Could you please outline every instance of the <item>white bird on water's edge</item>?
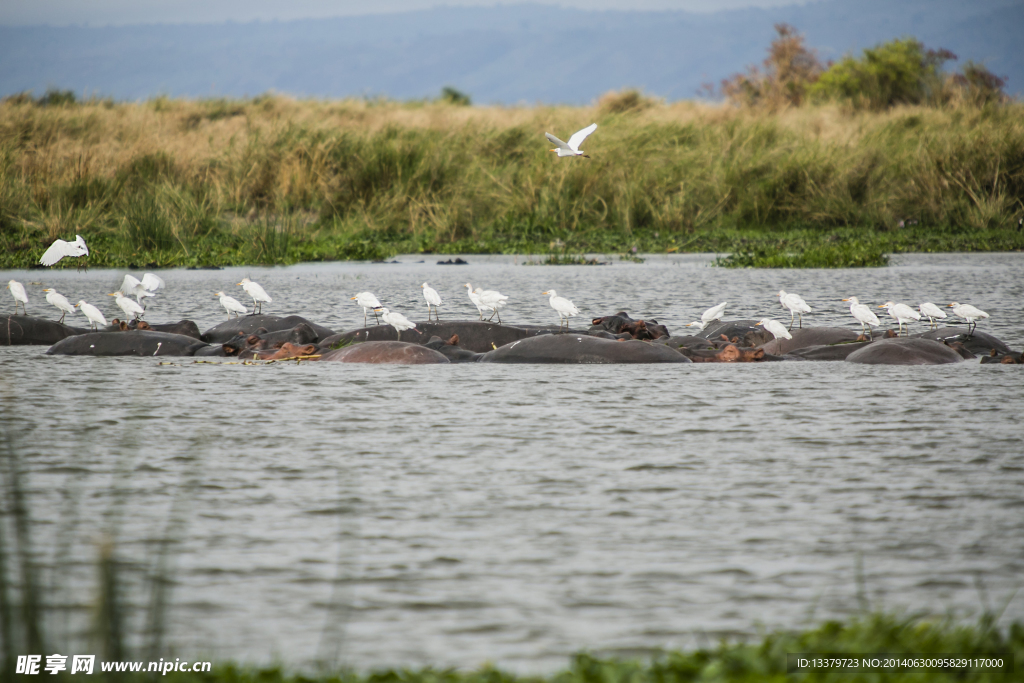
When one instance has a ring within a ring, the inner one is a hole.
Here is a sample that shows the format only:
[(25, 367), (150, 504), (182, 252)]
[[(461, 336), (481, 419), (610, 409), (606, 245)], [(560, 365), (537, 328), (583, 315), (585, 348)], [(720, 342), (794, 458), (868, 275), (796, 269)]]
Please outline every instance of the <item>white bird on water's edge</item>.
[(564, 142), (558, 138), (551, 134), (546, 132), (545, 135), (550, 142), (557, 146), (549, 151), (557, 152), (557, 157), (574, 156), (581, 156), (587, 158), (591, 158), (578, 148), (584, 140), (597, 129), (597, 124), (594, 123), (589, 126), (578, 131), (570, 137), (568, 143)]
[(560, 322), (560, 329), (563, 319), (568, 330), (568, 326), (569, 318), (578, 314), (579, 310), (571, 301), (564, 297), (558, 296), (555, 290), (552, 289), (541, 293), (544, 295), (549, 295), (549, 303), (554, 310), (559, 314)]
[(713, 320), (721, 320), (723, 312), (728, 305), (728, 302), (724, 302), (706, 310), (701, 316), (701, 321), (694, 321), (688, 324), (687, 327), (693, 326), (697, 326), (700, 330), (704, 330)]
[(777, 295), (779, 297), (781, 306), (785, 309), (790, 311), (791, 315), (791, 324), (789, 328), (791, 331), (794, 320), (794, 316), (799, 316), (799, 327), (802, 328), (802, 313), (811, 311), (812, 310), (802, 297), (794, 293), (788, 293), (781, 289)]
[(363, 308), (364, 312), (364, 328), (367, 323), (367, 311), (373, 310), (378, 326), (380, 323), (377, 318), (382, 305), (374, 294), (370, 292), (362, 292), (350, 298), (350, 300), (355, 300), (357, 304)]
[(23, 285), (18, 281), (11, 279), (8, 283), (7, 287), (15, 301), (15, 314), (17, 314), (18, 305), (19, 301), (22, 304), (23, 314), (28, 315), (24, 308), (27, 303), (27, 294)]
[(768, 318), (764, 318), (755, 323), (755, 326), (761, 326), (770, 333), (777, 340), (777, 354), (781, 349), (781, 339), (793, 339), (792, 335), (782, 323)]
[(222, 291), (220, 291), (213, 296), (219, 297), (220, 302), (227, 312), (230, 318), (232, 313), (235, 313), (237, 318), (238, 315), (247, 313), (247, 308), (236, 299), (227, 295)]
[(909, 306), (905, 304), (889, 301), (879, 306), (879, 308), (886, 308), (889, 315), (895, 319), (898, 323), (899, 332), (903, 333), (903, 325), (907, 324), (907, 332), (909, 335), (909, 323), (911, 320), (920, 321), (921, 315)]
[(76, 235), (76, 239), (73, 243), (59, 239), (55, 240), (42, 256), (39, 263), (45, 266), (51, 266), (55, 264), (65, 257), (72, 257), (89, 256), (89, 251), (81, 235)]
[(60, 294), (55, 290), (51, 288), (47, 288), (42, 291), (47, 292), (46, 301), (63, 312), (59, 321), (62, 324), (67, 313), (75, 314), (75, 307), (69, 302), (67, 298)]
[(877, 317), (871, 309), (866, 305), (859, 302), (858, 298), (854, 296), (842, 300), (850, 303), (851, 314), (862, 324), (862, 334), (866, 329), (873, 340), (873, 335), (869, 326), (878, 326), (880, 323)]
[(947, 317), (945, 312), (943, 311), (933, 303), (928, 302), (919, 304), (919, 312), (924, 316), (928, 317), (930, 326), (935, 326), (934, 319), (944, 319)]
[(130, 300), (121, 290), (108, 295), (116, 297), (115, 302), (127, 316), (132, 316), (138, 320), (146, 311), (137, 303)]
[(989, 314), (969, 304), (960, 304), (957, 302), (952, 302), (948, 307), (952, 308), (955, 315), (967, 321), (968, 325), (968, 335), (972, 334), (976, 326), (976, 321), (980, 319), (986, 319), (990, 317)]
[(434, 310), (434, 314), (439, 322), (439, 317), (437, 313), (437, 307), (441, 305), (442, 301), (437, 291), (429, 286), (425, 281), (422, 285), (423, 293), (425, 299), (427, 303), (428, 311), (428, 322), (430, 319), (430, 312), (432, 307)]
[(258, 283), (252, 281), (247, 277), (237, 284), (243, 287), (243, 290), (253, 298), (254, 302), (254, 308), (253, 315), (255, 315), (257, 304), (259, 304), (259, 312), (262, 313), (262, 302), (271, 303), (272, 299)]
[(397, 337), (400, 342), (401, 338), (401, 332), (410, 329), (416, 329), (415, 324), (399, 313), (395, 312), (391, 312), (386, 308), (381, 308), (380, 311), (382, 320), (396, 329), (398, 335)]
[(92, 329), (96, 329), (97, 326), (106, 326), (107, 322), (105, 318), (99, 310), (99, 309), (81, 299), (75, 306), (81, 309), (86, 318), (90, 321)]

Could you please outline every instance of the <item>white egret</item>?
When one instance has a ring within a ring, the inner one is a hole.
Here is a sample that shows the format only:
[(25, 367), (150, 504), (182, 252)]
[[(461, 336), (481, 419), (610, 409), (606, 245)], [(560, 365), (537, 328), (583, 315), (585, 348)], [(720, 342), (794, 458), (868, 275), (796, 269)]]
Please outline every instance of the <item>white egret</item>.
[(903, 330), (903, 325), (907, 323), (907, 334), (909, 334), (909, 321), (920, 321), (921, 315), (909, 306), (905, 304), (889, 301), (877, 307), (887, 309), (889, 315), (895, 319), (898, 323), (899, 332), (902, 334)]
[(781, 323), (772, 319), (764, 318), (755, 323), (755, 326), (761, 326), (771, 334), (777, 340), (777, 353), (781, 351), (781, 339), (793, 339), (792, 335), (786, 327)]
[(961, 304), (954, 302), (947, 307), (952, 308), (955, 315), (967, 321), (968, 325), (968, 335), (970, 335), (976, 327), (976, 321), (980, 319), (986, 319), (990, 317), (989, 314), (969, 304)]
[(400, 313), (394, 312), (390, 312), (389, 309), (381, 307), (380, 312), (382, 320), (396, 329), (399, 341), (401, 338), (401, 331), (409, 329), (416, 329), (416, 325)]
[(685, 325), (686, 327), (690, 327), (694, 326), (698, 327), (699, 330), (703, 331), (707, 324), (702, 321), (693, 321)]
[(378, 325), (381, 323), (377, 320), (378, 312), (382, 307), (382, 305), (372, 292), (362, 292), (350, 298), (350, 300), (355, 300), (359, 306), (363, 307), (364, 313), (364, 328), (367, 323), (367, 311), (372, 310), (375, 315), (375, 319)]
[(439, 317), (437, 313), (437, 307), (441, 305), (442, 301), (437, 291), (432, 288), (426, 282), (422, 284), (423, 294), (427, 303), (428, 311), (428, 322), (430, 319), (430, 315), (431, 307), (433, 307), (435, 316), (439, 321)]
[(90, 253), (81, 235), (76, 235), (76, 239), (73, 243), (59, 239), (55, 240), (42, 256), (39, 263), (45, 266), (51, 266), (55, 264), (65, 257), (75, 257), (86, 256)]
[(469, 282), (464, 285), (468, 290), (468, 295), (471, 301), (478, 310), (479, 320), (483, 320), (482, 314), (489, 309), (483, 305), (477, 293), (476, 293)]
[(255, 315), (257, 304), (259, 305), (259, 312), (262, 313), (262, 302), (271, 303), (272, 299), (258, 283), (252, 281), (247, 277), (237, 284), (243, 287), (243, 290), (253, 298), (254, 304), (254, 308), (253, 315)]
[(919, 304), (919, 312), (924, 316), (928, 317), (930, 326), (935, 326), (934, 319), (944, 319), (947, 317), (945, 312), (934, 304), (929, 302)]
[(597, 129), (597, 124), (594, 123), (589, 126), (578, 131), (572, 135), (567, 143), (549, 133), (544, 134), (550, 142), (556, 145), (557, 147), (549, 151), (557, 152), (557, 157), (574, 156), (581, 156), (587, 158), (591, 158), (578, 148), (584, 140)]
[(706, 310), (701, 316), (701, 321), (700, 329), (703, 330), (708, 325), (715, 320), (721, 320), (724, 311), (728, 304), (728, 302), (724, 302)]
[(234, 298), (227, 295), (222, 291), (220, 291), (213, 296), (219, 297), (220, 302), (227, 312), (230, 318), (232, 313), (235, 313), (237, 318), (238, 315), (247, 313), (247, 308), (240, 302)]
[(46, 301), (63, 312), (59, 322), (63, 324), (66, 313), (75, 314), (75, 307), (69, 302), (67, 298), (60, 294), (55, 290), (51, 288), (47, 288), (42, 291), (47, 292)]
[(794, 320), (794, 316), (799, 316), (799, 327), (802, 328), (802, 312), (810, 312), (812, 310), (802, 297), (794, 293), (788, 293), (781, 289), (778, 294), (782, 308), (790, 311), (791, 315), (791, 324), (789, 328), (791, 331)]
[(869, 326), (878, 326), (880, 323), (878, 318), (868, 306), (859, 302), (858, 298), (854, 296), (842, 300), (850, 303), (851, 314), (862, 324), (862, 334), (866, 328), (870, 336), (873, 340), (873, 334)]
[(121, 290), (108, 295), (116, 297), (115, 302), (127, 316), (131, 316), (138, 319), (146, 312), (138, 303), (131, 301)]
[(142, 298), (155, 297), (157, 289), (164, 288), (166, 283), (158, 276), (152, 273), (145, 273), (141, 281), (130, 274), (126, 274), (122, 282), (121, 291), (128, 295), (134, 295), (141, 306)]
[(563, 319), (568, 330), (569, 318), (578, 314), (579, 310), (571, 301), (564, 297), (558, 296), (555, 290), (551, 289), (542, 293), (544, 295), (549, 295), (549, 305), (559, 314), (560, 322), (560, 329)]
[(15, 300), (15, 314), (17, 314), (18, 303), (22, 303), (23, 313), (26, 315), (25, 305), (27, 304), (27, 294), (23, 285), (19, 282), (12, 279), (8, 282), (7, 288), (10, 290), (12, 296)]
[(96, 329), (99, 326), (106, 326), (107, 322), (105, 318), (99, 310), (99, 309), (81, 299), (75, 306), (81, 309), (82, 313), (84, 314), (91, 324), (92, 329)]

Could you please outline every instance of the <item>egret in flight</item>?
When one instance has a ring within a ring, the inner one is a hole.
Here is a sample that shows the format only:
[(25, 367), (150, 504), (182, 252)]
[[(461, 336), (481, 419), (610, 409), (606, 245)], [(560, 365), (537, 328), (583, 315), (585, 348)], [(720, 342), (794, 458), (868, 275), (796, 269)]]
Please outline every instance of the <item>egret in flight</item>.
[(567, 331), (570, 317), (577, 315), (579, 311), (571, 301), (564, 297), (558, 296), (555, 290), (552, 289), (541, 293), (544, 295), (549, 295), (549, 305), (558, 313), (560, 320), (560, 329), (564, 319)]
[(777, 295), (779, 297), (781, 306), (785, 309), (790, 311), (791, 315), (791, 324), (788, 329), (792, 330), (794, 316), (799, 316), (799, 327), (802, 328), (802, 312), (811, 312), (811, 309), (802, 297), (794, 293), (788, 293), (781, 289)]
[(980, 319), (986, 319), (990, 317), (989, 314), (969, 304), (961, 304), (954, 302), (947, 307), (952, 308), (954, 314), (968, 322), (968, 335), (972, 334), (976, 326), (976, 321)]
[(72, 257), (89, 256), (89, 251), (84, 240), (81, 235), (76, 235), (76, 239), (73, 243), (59, 239), (55, 240), (42, 256), (39, 263), (45, 266), (52, 266), (65, 257)]
[(433, 308), (435, 316), (439, 322), (439, 317), (436, 308), (442, 304), (441, 298), (436, 290), (431, 288), (426, 282), (422, 284), (423, 294), (427, 303), (428, 311), (428, 322), (430, 319), (431, 308)]
[(127, 316), (131, 316), (138, 319), (146, 312), (138, 303), (131, 301), (131, 299), (125, 296), (124, 292), (120, 291), (108, 294), (116, 297), (115, 302)]
[(79, 308), (89, 321), (92, 329), (96, 329), (98, 325), (106, 327), (107, 323), (105, 318), (99, 310), (99, 309), (81, 299), (75, 306)]
[(259, 306), (259, 311), (261, 315), (263, 302), (272, 302), (271, 298), (261, 286), (257, 283), (252, 281), (247, 277), (237, 284), (243, 287), (243, 290), (253, 298), (254, 304), (253, 316), (257, 311), (257, 303)]
[(152, 273), (146, 273), (141, 280), (140, 280), (129, 274), (125, 274), (122, 284), (121, 291), (127, 295), (134, 295), (141, 306), (142, 298), (154, 297), (156, 294), (156, 290), (165, 287), (164, 281), (158, 276)]
[(879, 306), (879, 308), (886, 308), (889, 315), (895, 319), (898, 323), (899, 332), (902, 334), (903, 330), (903, 325), (907, 324), (907, 333), (909, 336), (909, 323), (911, 320), (920, 321), (921, 315), (909, 306), (905, 304), (889, 301)]
[(42, 291), (47, 292), (46, 301), (63, 312), (59, 322), (63, 324), (66, 313), (75, 314), (75, 308), (70, 303), (67, 298), (60, 294), (55, 290), (51, 288), (47, 288)]
[(777, 341), (777, 353), (781, 351), (781, 339), (793, 339), (792, 335), (782, 323), (768, 318), (764, 318), (755, 323), (755, 326), (761, 326), (771, 334)]
[(378, 325), (380, 324), (378, 317), (379, 312), (382, 308), (381, 304), (372, 292), (362, 292), (350, 298), (350, 300), (355, 300), (359, 306), (363, 307), (364, 313), (364, 328), (367, 323), (367, 311), (373, 311)]
[(227, 312), (230, 318), (232, 313), (235, 313), (237, 318), (238, 315), (247, 313), (247, 308), (236, 299), (227, 295), (222, 291), (220, 291), (213, 296), (219, 297), (220, 302)]
[(557, 157), (574, 156), (581, 156), (587, 158), (591, 158), (578, 148), (584, 140), (597, 129), (597, 124), (594, 123), (589, 126), (574, 133), (569, 139), (568, 143), (564, 142), (558, 138), (549, 133), (544, 134), (550, 142), (557, 146), (549, 151), (557, 152)]
[(880, 323), (878, 318), (868, 306), (859, 302), (858, 298), (854, 296), (842, 300), (850, 303), (851, 315), (862, 324), (862, 333), (867, 329), (869, 335), (873, 340), (873, 334), (869, 326), (878, 326)]
[(390, 312), (389, 309), (381, 307), (379, 310), (382, 320), (396, 329), (397, 333), (397, 338), (400, 342), (402, 331), (410, 329), (416, 329), (416, 325), (400, 313), (394, 312)]
[(10, 291), (12, 296), (15, 300), (15, 314), (17, 314), (18, 302), (22, 304), (23, 313), (27, 315), (25, 310), (25, 306), (27, 303), (27, 294), (23, 285), (18, 281), (11, 279), (8, 283), (7, 287)]
[(936, 326), (935, 319), (944, 319), (947, 317), (945, 312), (934, 304), (929, 302), (919, 304), (919, 311), (923, 316), (928, 317), (930, 326)]

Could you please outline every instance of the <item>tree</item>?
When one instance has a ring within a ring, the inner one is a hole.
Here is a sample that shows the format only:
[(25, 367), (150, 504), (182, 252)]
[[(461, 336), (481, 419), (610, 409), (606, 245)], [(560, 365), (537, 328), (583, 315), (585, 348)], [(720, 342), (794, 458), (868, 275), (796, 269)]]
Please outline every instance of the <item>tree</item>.
[(763, 70), (752, 65), (745, 74), (738, 74), (722, 81), (722, 93), (733, 103), (748, 106), (761, 106), (774, 110), (786, 106), (799, 106), (805, 99), (808, 89), (818, 78), (822, 72), (822, 66), (815, 53), (806, 47), (804, 37), (793, 27), (787, 24), (775, 24), (777, 36), (770, 45), (767, 56), (763, 63)]

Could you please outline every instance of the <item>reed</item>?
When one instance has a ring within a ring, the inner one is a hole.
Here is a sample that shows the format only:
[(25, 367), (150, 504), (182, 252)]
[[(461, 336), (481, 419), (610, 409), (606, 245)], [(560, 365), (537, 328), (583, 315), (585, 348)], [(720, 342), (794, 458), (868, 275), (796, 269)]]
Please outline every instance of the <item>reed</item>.
[[(1016, 218), (1024, 211), (1024, 104), (959, 101), (940, 106), (900, 106), (884, 111), (863, 111), (832, 103), (771, 111), (683, 102), (666, 104), (629, 92), (606, 97), (592, 107), (478, 107), (440, 101), (404, 103), (375, 100), (299, 100), (270, 95), (247, 100), (179, 100), (160, 98), (141, 103), (69, 102), (45, 106), (25, 97), (0, 102), (0, 268), (32, 265), (52, 239), (82, 234), (91, 245), (91, 266), (192, 266), (383, 258), (399, 253), (547, 253), (555, 241), (569, 254), (684, 251), (753, 252), (743, 240), (757, 241), (777, 265), (825, 265), (879, 261), (855, 255), (882, 246), (891, 251), (1024, 249)], [(544, 131), (565, 135), (593, 120), (601, 126), (585, 147), (592, 159), (557, 159), (547, 151)], [(801, 258), (773, 258), (799, 241)]]

